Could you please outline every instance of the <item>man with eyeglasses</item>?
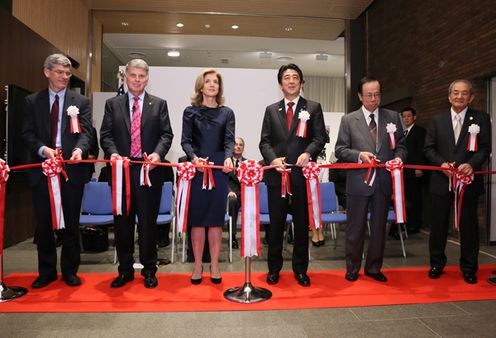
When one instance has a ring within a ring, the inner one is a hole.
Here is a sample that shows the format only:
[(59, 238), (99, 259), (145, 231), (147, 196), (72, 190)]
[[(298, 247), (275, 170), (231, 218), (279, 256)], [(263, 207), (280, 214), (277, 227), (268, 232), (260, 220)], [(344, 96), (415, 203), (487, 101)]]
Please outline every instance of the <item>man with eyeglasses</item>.
[[(40, 92), (27, 96), (25, 100), (24, 113), (24, 122), (22, 130), (22, 137), (31, 154), (32, 163), (39, 163), (55, 157), (58, 150), (62, 150), (62, 155), (65, 160), (77, 160), (86, 159), (93, 140), (90, 107), (88, 98), (68, 89), (69, 81), (71, 74), (71, 62), (67, 57), (61, 54), (54, 54), (47, 57), (44, 64), (44, 74), (48, 81), (48, 88)], [(84, 185), (89, 179), (89, 164), (79, 164), (66, 164), (65, 169), (69, 179), (60, 178), (62, 206), (65, 226), (62, 238), (61, 263), (62, 280), (69, 286), (76, 286), (82, 284), (77, 274), (80, 263), (79, 215)], [(52, 223), (49, 193), (47, 179), (43, 174), (41, 168), (29, 169), (29, 180), (34, 192), (34, 204), (37, 223), (35, 235), (37, 246), (39, 275), (32, 284), (32, 288), (43, 288), (57, 279), (57, 254)], [(69, 110), (78, 110), (78, 117), (81, 129), (78, 133), (71, 129)]]
[[(346, 279), (352, 282), (356, 281), (360, 270), (364, 244), (364, 236), (368, 215), (370, 211), (370, 239), (364, 269), (365, 275), (379, 282), (387, 282), (387, 277), (381, 272), (384, 251), (386, 219), (391, 202), (392, 182), (390, 173), (383, 168), (377, 168), (367, 180), (367, 169), (359, 169), (347, 170), (346, 186), (347, 202), (346, 259)], [(381, 84), (375, 77), (363, 77), (358, 87), (358, 96), (362, 104), (361, 108), (343, 116), (341, 123), (335, 148), (335, 155), (341, 162), (356, 163), (370, 163), (374, 160), (383, 164), (388, 161), (397, 158), (402, 160), (406, 158), (407, 152), (404, 142), (404, 135), (399, 113), (379, 107), (381, 100)], [(389, 130), (396, 141), (394, 147), (390, 142)]]
[[(458, 171), (466, 175), (472, 175), (474, 171), (481, 170), (482, 165), (486, 162), (491, 151), (491, 128), (489, 115), (469, 107), (475, 97), (471, 82), (460, 78), (449, 85), (448, 98), (451, 108), (435, 116), (432, 120), (427, 132), (424, 148), (427, 160), (433, 165), (448, 168), (457, 167)], [(432, 279), (440, 278), (447, 261), (445, 250), (450, 220), (450, 213), (454, 189), (449, 181), (454, 171), (433, 171), (431, 175), (430, 191), (432, 195), (432, 220), (429, 241), (430, 262), (431, 268), (428, 273), (428, 277)], [(477, 283), (479, 241), (478, 214), (479, 196), (484, 193), (484, 184), (482, 175), (475, 175), (473, 182), (466, 186), (463, 196), (459, 226), (461, 255), (459, 263), (465, 282), (471, 284)]]

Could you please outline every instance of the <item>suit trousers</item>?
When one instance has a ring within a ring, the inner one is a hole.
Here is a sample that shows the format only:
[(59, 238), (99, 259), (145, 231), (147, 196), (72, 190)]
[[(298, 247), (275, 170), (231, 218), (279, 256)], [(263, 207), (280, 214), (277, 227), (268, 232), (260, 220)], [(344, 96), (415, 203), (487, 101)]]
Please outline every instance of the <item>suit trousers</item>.
[[(422, 177), (418, 178), (413, 175), (405, 176), (404, 184), (405, 192), (405, 200), (406, 206), (407, 222), (409, 226), (414, 227), (420, 227), (422, 224), (423, 201), (422, 190)], [(414, 170), (412, 169), (405, 169), (408, 170)]]
[(365, 230), (367, 223), (367, 215), (370, 208), (370, 238), (366, 258), (365, 267), (365, 271), (374, 274), (380, 272), (382, 266), (385, 241), (385, 229), (388, 211), (391, 201), (391, 196), (383, 194), (381, 190), (377, 187), (375, 192), (371, 196), (351, 195), (347, 195), (347, 215), (348, 219), (346, 231), (346, 246), (345, 250), (346, 260), (346, 267), (348, 272), (358, 273), (360, 269), (362, 256), (364, 248), (364, 240)]
[[(134, 250), (134, 236), (136, 217), (138, 221), (138, 234), (139, 256), (140, 262), (144, 267), (141, 271), (141, 275), (155, 274), (157, 270), (157, 237), (158, 231), (156, 222), (159, 210), (162, 186), (155, 184), (150, 187), (146, 186), (140, 186), (140, 172), (141, 166), (137, 165), (132, 165), (130, 169), (131, 199), (131, 203), (129, 215), (125, 214), (114, 217), (116, 250), (119, 262), (118, 270), (120, 274), (133, 274), (134, 270), (133, 266), (134, 260), (133, 256)], [(123, 196), (123, 209), (125, 209), (125, 196)]]
[[(71, 275), (77, 273), (80, 263), (80, 250), (79, 219), (84, 185), (80, 184), (73, 184), (70, 180), (66, 182), (61, 175), (61, 186), (62, 204), (64, 216), (65, 229), (63, 229), (61, 256), (61, 269), (62, 275)], [(37, 246), (39, 275), (45, 277), (51, 277), (57, 274), (57, 254), (51, 215), (51, 210), (49, 196), (47, 179), (41, 179), (38, 184), (34, 187), (34, 207), (37, 220), (37, 225), (35, 235)]]
[(228, 202), (228, 204), (229, 214), (232, 220), (232, 227), (231, 227), (233, 239), (235, 238), (237, 231), (237, 226), (238, 214), (241, 207), (241, 201), (240, 196), (236, 196), (238, 197), (229, 197)]
[[(479, 199), (477, 195), (469, 195), (465, 194), (463, 200), (460, 223), (460, 242), (461, 246), (460, 263), (460, 268), (462, 272), (476, 273), (478, 269), (479, 233), (477, 212)], [(454, 197), (452, 192), (442, 195), (433, 194), (432, 203), (432, 221), (429, 241), (430, 261), (431, 267), (437, 267), (444, 268), (446, 264), (447, 260), (445, 252), (450, 221), (450, 215), (451, 207)]]
[[(308, 239), (309, 225), (306, 183), (299, 168), (292, 168), (293, 172), (290, 175), (292, 196), (291, 197), (291, 205), (294, 227), (294, 239), (292, 261), (292, 268), (295, 273), (306, 273), (308, 268), (308, 249), (309, 243)], [(267, 186), (268, 190), (268, 197), (270, 222), (268, 244), (268, 265), (269, 273), (277, 273), (282, 269), (283, 263), (282, 251), (283, 247), (283, 237), (287, 214), (290, 207), (288, 194), (285, 198), (281, 198), (281, 185)]]

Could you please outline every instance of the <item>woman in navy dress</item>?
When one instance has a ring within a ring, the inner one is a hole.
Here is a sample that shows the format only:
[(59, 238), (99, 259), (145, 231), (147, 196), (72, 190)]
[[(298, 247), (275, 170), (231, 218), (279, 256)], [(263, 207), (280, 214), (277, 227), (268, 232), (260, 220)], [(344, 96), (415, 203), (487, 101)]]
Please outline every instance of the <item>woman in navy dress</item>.
[[(195, 85), (195, 93), (192, 97), (191, 105), (184, 110), (181, 146), (194, 165), (200, 165), (202, 160), (232, 168), (233, 164), (231, 158), (233, 154), (235, 129), (235, 121), (234, 112), (224, 104), (222, 76), (213, 69), (207, 69), (197, 77)], [(228, 177), (226, 173), (228, 169), (222, 171), (217, 169), (212, 170), (216, 187), (209, 190), (202, 190), (203, 170), (197, 168), (197, 172), (192, 181), (188, 214), (188, 224), (192, 229), (191, 234), (193, 251), (195, 263), (191, 279), (192, 284), (201, 284), (203, 271), (202, 260), (202, 255), (207, 231), (211, 258), (210, 274), (212, 282), (217, 284), (221, 282), (221, 276), (219, 266), (219, 258), (222, 235), (222, 228), (226, 211), (228, 188)]]

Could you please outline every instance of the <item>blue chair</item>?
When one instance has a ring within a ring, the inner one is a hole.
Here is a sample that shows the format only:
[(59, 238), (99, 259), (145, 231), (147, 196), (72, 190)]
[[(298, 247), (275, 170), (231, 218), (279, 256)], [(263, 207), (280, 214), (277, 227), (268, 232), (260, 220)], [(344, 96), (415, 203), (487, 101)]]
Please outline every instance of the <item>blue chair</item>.
[(346, 213), (338, 211), (338, 203), (336, 195), (334, 182), (325, 182), (320, 184), (320, 189), (322, 208), (321, 212), (322, 214), (322, 223), (325, 225), (329, 224), (331, 231), (331, 238), (336, 239), (335, 245), (335, 249), (337, 245), (337, 237), (338, 233), (336, 228), (336, 224), (342, 223), (346, 223), (347, 219)]

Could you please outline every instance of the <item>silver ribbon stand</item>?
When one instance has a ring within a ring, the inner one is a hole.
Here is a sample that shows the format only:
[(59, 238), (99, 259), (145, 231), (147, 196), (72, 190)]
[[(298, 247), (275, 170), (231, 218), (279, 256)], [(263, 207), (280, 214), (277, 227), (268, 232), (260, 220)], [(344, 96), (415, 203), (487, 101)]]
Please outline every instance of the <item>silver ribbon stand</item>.
[(8, 287), (4, 284), (3, 279), (3, 255), (0, 255), (0, 303), (15, 299), (21, 297), (27, 293), (27, 289), (26, 289), (22, 287)]
[(254, 303), (264, 301), (269, 299), (272, 295), (271, 291), (267, 289), (253, 286), (251, 282), (251, 257), (245, 257), (245, 282), (243, 286), (239, 287), (230, 288), (224, 292), (224, 297), (229, 300), (240, 303)]

